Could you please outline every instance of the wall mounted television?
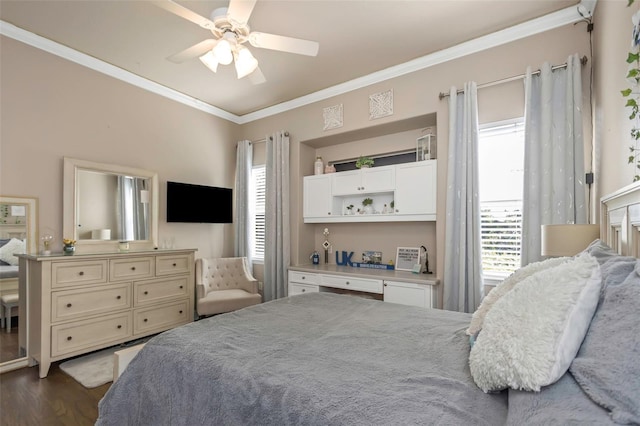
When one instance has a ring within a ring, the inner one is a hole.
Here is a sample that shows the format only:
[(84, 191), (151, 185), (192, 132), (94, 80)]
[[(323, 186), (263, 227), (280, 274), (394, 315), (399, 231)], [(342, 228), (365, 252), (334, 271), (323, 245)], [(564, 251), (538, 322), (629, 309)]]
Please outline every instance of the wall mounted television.
[(198, 223), (232, 223), (232, 189), (167, 181), (167, 222)]

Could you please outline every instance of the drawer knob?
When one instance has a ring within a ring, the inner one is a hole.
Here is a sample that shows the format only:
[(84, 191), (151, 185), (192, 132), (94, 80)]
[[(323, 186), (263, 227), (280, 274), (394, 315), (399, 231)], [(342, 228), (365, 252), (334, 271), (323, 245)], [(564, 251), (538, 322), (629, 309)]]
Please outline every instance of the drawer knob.
[(148, 291), (144, 291), (144, 295), (148, 295)]
[(72, 336), (68, 336), (66, 340), (69, 341), (73, 340), (72, 339)]
[(117, 329), (121, 329), (123, 327), (121, 325), (117, 325)]
[(136, 269), (135, 266), (131, 267), (132, 272), (133, 271), (137, 270)]
[(302, 289), (303, 294), (305, 291), (306, 293), (306, 289)]
[(148, 322), (148, 319), (146, 318), (142, 321), (147, 322)]
[(84, 274), (83, 270), (82, 272), (81, 270), (79, 273), (80, 276), (83, 276)]
[(302, 276), (303, 281), (305, 279), (307, 278), (304, 276)]
[(346, 281), (346, 285), (349, 285), (351, 283), (348, 281)]
[(174, 262), (172, 266), (175, 267), (178, 265), (175, 263)]
[(184, 312), (181, 310), (180, 309), (179, 314), (182, 314)]
[(183, 289), (183, 286), (181, 285), (178, 287), (181, 289)]
[(121, 298), (121, 296), (119, 295), (117, 295), (116, 299), (120, 300)]
[(72, 307), (72, 304), (71, 303), (67, 303), (66, 307), (68, 308)]

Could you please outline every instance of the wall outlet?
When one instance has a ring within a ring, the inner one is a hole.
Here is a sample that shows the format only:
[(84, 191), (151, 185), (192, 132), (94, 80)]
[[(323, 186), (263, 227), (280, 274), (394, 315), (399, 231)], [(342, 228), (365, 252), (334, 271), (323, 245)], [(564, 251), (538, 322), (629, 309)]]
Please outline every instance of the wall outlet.
[(258, 287), (259, 291), (262, 291), (263, 289), (263, 283), (262, 281), (258, 281)]

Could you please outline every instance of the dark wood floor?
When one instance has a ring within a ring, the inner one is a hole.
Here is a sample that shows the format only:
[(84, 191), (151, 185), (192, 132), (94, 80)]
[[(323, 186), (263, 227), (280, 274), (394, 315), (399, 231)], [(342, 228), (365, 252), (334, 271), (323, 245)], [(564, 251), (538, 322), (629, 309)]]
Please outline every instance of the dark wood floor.
[(86, 389), (59, 369), (59, 363), (53, 363), (46, 379), (38, 378), (38, 367), (29, 367), (5, 373), (0, 375), (0, 424), (4, 426), (27, 426), (38, 425), (49, 426), (60, 425), (71, 426), (94, 425), (98, 415), (97, 404), (112, 384), (110, 383), (91, 389)]
[(18, 317), (13, 317), (11, 330), (8, 334), (5, 328), (0, 330), (0, 362), (4, 362), (15, 359), (20, 357), (19, 350), (19, 344), (18, 321)]

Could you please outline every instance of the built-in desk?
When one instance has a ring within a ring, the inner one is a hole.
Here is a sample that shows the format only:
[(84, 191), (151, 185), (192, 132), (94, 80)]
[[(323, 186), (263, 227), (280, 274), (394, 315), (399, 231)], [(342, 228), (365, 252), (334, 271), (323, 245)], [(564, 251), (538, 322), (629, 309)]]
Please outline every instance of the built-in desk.
[(419, 274), (403, 271), (363, 268), (357, 268), (332, 264), (323, 264), (317, 265), (307, 264), (289, 267), (288, 278), (288, 290), (290, 296), (311, 292), (330, 291), (353, 291), (380, 295), (385, 302), (389, 302), (428, 308), (437, 308), (437, 287), (440, 280), (428, 274)]

